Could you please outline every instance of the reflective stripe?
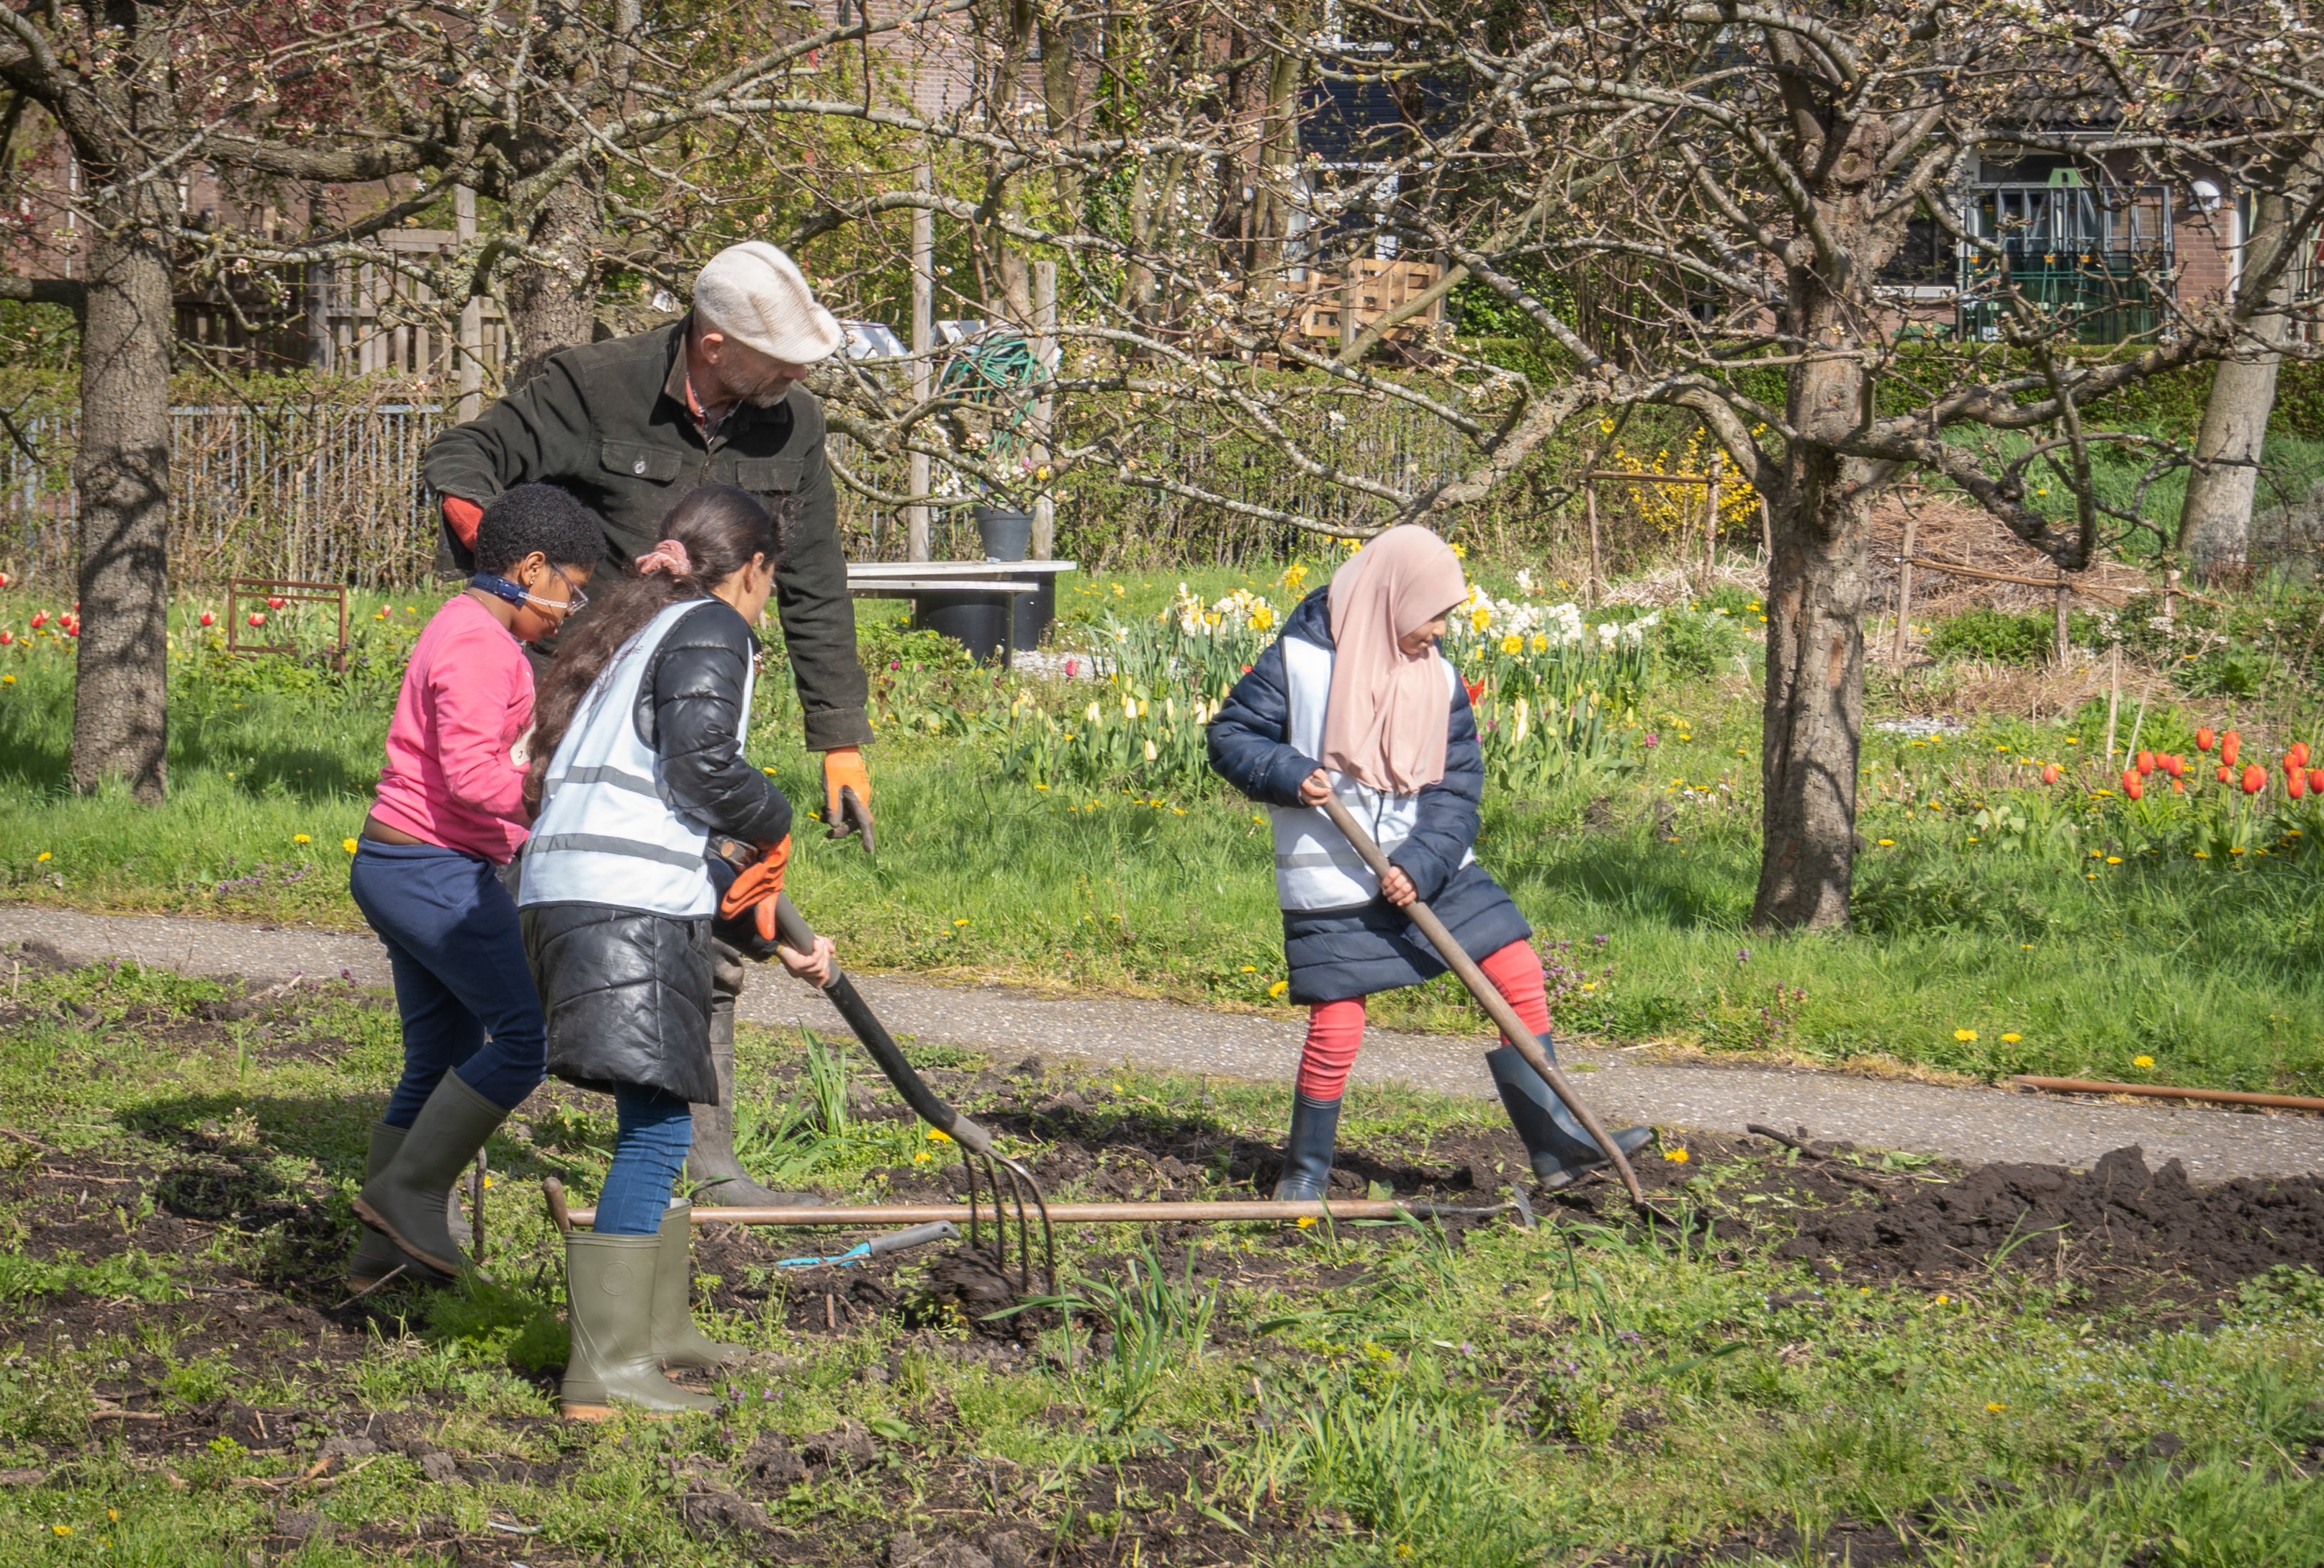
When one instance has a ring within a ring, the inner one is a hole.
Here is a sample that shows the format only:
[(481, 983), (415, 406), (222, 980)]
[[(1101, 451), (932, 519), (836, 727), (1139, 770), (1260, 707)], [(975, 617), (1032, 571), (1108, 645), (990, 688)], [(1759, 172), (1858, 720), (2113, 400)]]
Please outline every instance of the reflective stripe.
[[(1378, 878), (1320, 807), (1276, 807), (1271, 810), (1279, 907), (1294, 910), (1339, 909), (1369, 904), (1379, 897)], [(1307, 757), (1320, 757), (1333, 663), (1333, 652), (1305, 639), (1281, 639), (1288, 713), (1286, 742)], [(1384, 852), (1393, 853), (1414, 832), (1418, 820), (1418, 797), (1372, 789), (1352, 777), (1328, 770), (1337, 799)], [(1458, 686), (1457, 672), (1437, 655), (1449, 687)], [(1473, 862), (1473, 851), (1461, 863)]]
[(595, 783), (628, 790), (659, 799), (663, 798), (660, 789), (652, 779), (640, 776), (612, 766), (591, 766), (572, 769), (544, 789), (544, 799), (557, 789), (567, 784)]
[(584, 853), (616, 855), (646, 860), (689, 870), (702, 866), (702, 856), (622, 838), (590, 834), (566, 834), (536, 836), (527, 842), (530, 853)]

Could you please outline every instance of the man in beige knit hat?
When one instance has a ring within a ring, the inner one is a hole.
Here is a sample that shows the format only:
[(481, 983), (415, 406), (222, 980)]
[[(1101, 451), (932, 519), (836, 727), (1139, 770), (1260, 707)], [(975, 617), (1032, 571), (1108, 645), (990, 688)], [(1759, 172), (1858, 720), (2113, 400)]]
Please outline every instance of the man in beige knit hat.
[[(703, 483), (732, 484), (793, 511), (774, 599), (804, 715), (806, 746), (821, 753), (830, 836), (872, 835), (871, 788), (861, 748), (872, 738), (866, 718), (867, 683), (855, 652), (855, 629), (819, 404), (802, 383), (811, 366), (838, 350), (844, 336), (791, 259), (775, 245), (753, 240), (724, 248), (700, 271), (692, 310), (678, 322), (643, 333), (562, 350), (477, 418), (441, 433), (423, 457), (423, 478), (440, 501), (447, 549), (460, 571), (474, 570), (473, 540), (483, 506), (513, 485), (538, 481), (564, 486), (595, 512), (604, 530), (609, 564), (618, 572), (658, 542), (661, 520), (679, 495)], [(757, 1205), (795, 1197), (768, 1193), (742, 1173), (732, 1152), (733, 1014), (743, 969), (732, 951), (721, 955), (711, 1037), (723, 1103), (695, 1108), (695, 1139), (687, 1167), (705, 1204)]]

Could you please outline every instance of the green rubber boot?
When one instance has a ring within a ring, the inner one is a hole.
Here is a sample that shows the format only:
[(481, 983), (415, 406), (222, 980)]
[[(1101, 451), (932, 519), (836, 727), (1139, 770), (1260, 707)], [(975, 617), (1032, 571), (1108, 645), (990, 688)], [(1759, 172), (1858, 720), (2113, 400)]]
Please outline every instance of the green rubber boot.
[(742, 1360), (747, 1352), (742, 1346), (712, 1341), (701, 1333), (690, 1312), (692, 1204), (676, 1201), (667, 1210), (660, 1227), (654, 1279), (651, 1336), (654, 1359), (666, 1368), (710, 1371)]
[(562, 1413), (568, 1419), (595, 1422), (611, 1418), (617, 1406), (655, 1413), (715, 1410), (717, 1400), (678, 1387), (663, 1376), (655, 1360), (653, 1327), (662, 1241), (659, 1236), (601, 1235), (575, 1231), (567, 1236), (569, 1352), (560, 1396)]
[(366, 1184), (353, 1205), (364, 1221), (384, 1233), (405, 1253), (445, 1276), (457, 1275), (472, 1264), (453, 1236), (446, 1216), (455, 1186), (491, 1134), (510, 1113), (468, 1087), (455, 1073), (447, 1072), (427, 1101), (392, 1160)]
[[(361, 1226), (357, 1246), (348, 1263), (347, 1287), (352, 1292), (364, 1293), (374, 1288), (400, 1266), (406, 1270), (401, 1277), (434, 1282), (443, 1277), (407, 1256), (384, 1234), (365, 1222)], [(365, 1167), (366, 1183), (384, 1170), (403, 1143), (407, 1130), (382, 1122), (372, 1123)], [(459, 1211), (456, 1194), (447, 1199), (447, 1227), (455, 1242), (465, 1250), (473, 1241), (472, 1228)]]

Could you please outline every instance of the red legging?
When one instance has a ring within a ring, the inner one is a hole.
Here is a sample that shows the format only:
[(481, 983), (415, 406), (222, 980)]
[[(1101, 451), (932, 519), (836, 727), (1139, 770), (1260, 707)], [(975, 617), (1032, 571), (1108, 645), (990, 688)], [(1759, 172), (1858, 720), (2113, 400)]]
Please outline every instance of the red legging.
[[(1360, 1046), (1365, 1026), (1365, 1000), (1360, 997), (1314, 1004), (1296, 1080), (1297, 1092), (1313, 1102), (1339, 1101)], [(1508, 944), (1482, 960), (1479, 965), (1530, 1029), (1545, 1039), (1551, 1030), (1541, 960), (1526, 940)]]

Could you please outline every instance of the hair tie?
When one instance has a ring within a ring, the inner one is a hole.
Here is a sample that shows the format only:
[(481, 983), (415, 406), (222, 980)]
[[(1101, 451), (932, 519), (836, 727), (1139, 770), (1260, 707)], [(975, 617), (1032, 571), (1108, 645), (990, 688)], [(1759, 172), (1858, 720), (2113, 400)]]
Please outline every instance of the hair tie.
[(691, 575), (690, 558), (685, 546), (679, 540), (666, 539), (658, 543), (652, 550), (637, 558), (635, 563), (641, 576), (665, 571), (677, 577)]

